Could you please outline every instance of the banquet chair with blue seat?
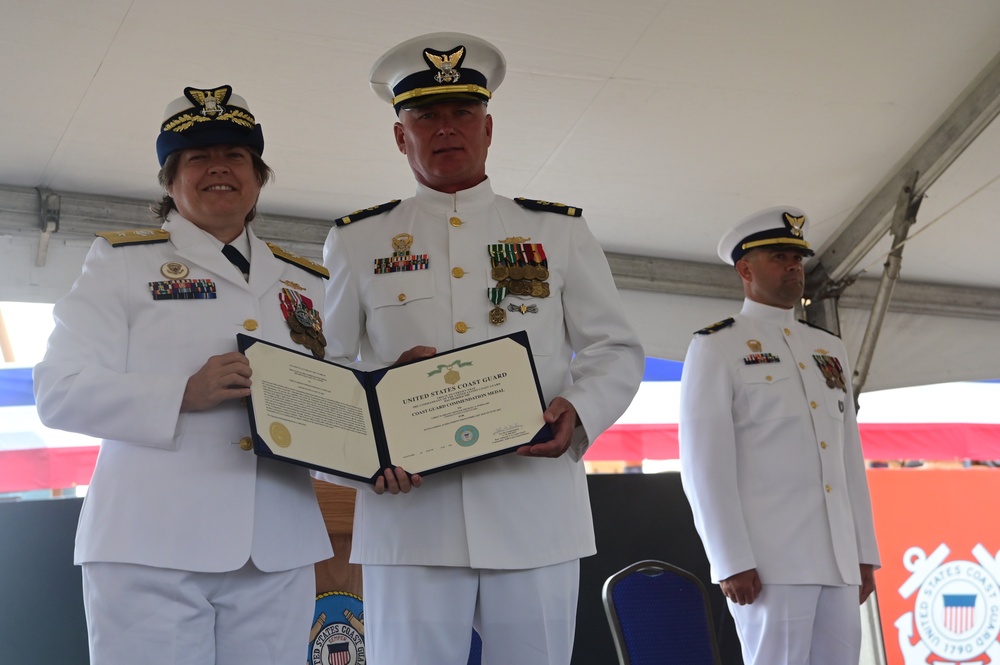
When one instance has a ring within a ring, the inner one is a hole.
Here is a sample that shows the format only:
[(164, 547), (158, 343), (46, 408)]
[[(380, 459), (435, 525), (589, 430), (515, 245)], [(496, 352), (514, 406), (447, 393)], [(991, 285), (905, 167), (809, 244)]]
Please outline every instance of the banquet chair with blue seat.
[(602, 598), (621, 665), (720, 665), (721, 661), (715, 635), (707, 591), (699, 579), (690, 572), (662, 561), (644, 560), (635, 563), (610, 576), (603, 585)]

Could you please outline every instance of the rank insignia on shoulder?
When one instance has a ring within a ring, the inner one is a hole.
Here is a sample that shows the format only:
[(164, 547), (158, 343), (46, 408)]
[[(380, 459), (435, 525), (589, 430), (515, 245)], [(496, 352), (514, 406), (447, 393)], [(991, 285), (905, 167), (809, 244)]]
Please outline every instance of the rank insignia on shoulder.
[(396, 207), (401, 202), (398, 198), (388, 202), (367, 208), (358, 210), (335, 220), (336, 226), (341, 227), (360, 220), (387, 212)]
[(140, 229), (99, 232), (94, 235), (104, 238), (114, 247), (142, 244), (149, 244), (166, 242), (169, 238), (169, 232), (159, 228), (149, 228), (145, 229)]
[(581, 217), (583, 208), (571, 207), (561, 203), (550, 202), (541, 200), (534, 200), (521, 197), (514, 199), (515, 203), (527, 209), (531, 210), (549, 212), (575, 217)]
[(329, 272), (325, 267), (310, 260), (287, 251), (272, 243), (268, 242), (267, 244), (274, 256), (286, 262), (297, 266), (313, 274), (325, 279), (329, 279)]
[(695, 332), (694, 334), (703, 335), (708, 335), (731, 326), (736, 320), (731, 317), (713, 324)]

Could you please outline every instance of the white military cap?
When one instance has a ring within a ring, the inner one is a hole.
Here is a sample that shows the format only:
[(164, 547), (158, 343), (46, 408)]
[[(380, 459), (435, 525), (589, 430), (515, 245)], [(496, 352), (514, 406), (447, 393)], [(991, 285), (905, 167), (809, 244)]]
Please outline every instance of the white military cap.
[(263, 154), (264, 142), (261, 127), (250, 112), (246, 100), (241, 96), (233, 94), (231, 86), (225, 85), (212, 89), (184, 88), (183, 95), (167, 105), (156, 144), (159, 161), (161, 168), (170, 154), (179, 150), (221, 144), (236, 144), (249, 146), (259, 155)]
[(799, 251), (807, 257), (815, 254), (804, 237), (809, 223), (804, 212), (793, 206), (777, 206), (760, 211), (743, 219), (731, 230), (724, 235), (718, 244), (717, 253), (724, 262), (733, 265), (751, 249), (762, 247), (786, 246)]
[(369, 77), (371, 88), (381, 99), (392, 104), (397, 113), (403, 109), (455, 99), (474, 98), (487, 103), (504, 78), (507, 63), (499, 49), (485, 40), (464, 33), (440, 32), (420, 36), (406, 41), (394, 47), (381, 56), (372, 67)]

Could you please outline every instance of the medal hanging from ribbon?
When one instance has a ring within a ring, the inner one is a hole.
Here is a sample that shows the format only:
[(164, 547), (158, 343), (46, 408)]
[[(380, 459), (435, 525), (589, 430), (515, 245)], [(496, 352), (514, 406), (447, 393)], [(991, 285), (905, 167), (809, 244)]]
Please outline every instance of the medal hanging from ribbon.
[(500, 305), (508, 293), (506, 288), (499, 287), (497, 288), (487, 288), (487, 294), (489, 299), (495, 306), (489, 311), (489, 319), (492, 324), (498, 326), (503, 324), (506, 320), (506, 313)]
[[(550, 274), (547, 268), (547, 259), (541, 244), (521, 242), (508, 242), (515, 239), (511, 238), (505, 243), (488, 245), (488, 249), (491, 259), (493, 279), (497, 280), (497, 286), (508, 290), (510, 294), (525, 297), (545, 298), (551, 294), (547, 280)], [(528, 240), (519, 238), (516, 240)]]
[(846, 381), (842, 366), (837, 358), (833, 356), (822, 354), (814, 354), (813, 357), (824, 377), (829, 388), (837, 388), (846, 392)]
[(322, 319), (318, 311), (313, 308), (311, 299), (289, 288), (283, 288), (279, 295), (279, 299), (282, 313), (290, 329), (290, 337), (295, 343), (305, 346), (317, 358), (324, 358), (327, 341), (322, 331)]

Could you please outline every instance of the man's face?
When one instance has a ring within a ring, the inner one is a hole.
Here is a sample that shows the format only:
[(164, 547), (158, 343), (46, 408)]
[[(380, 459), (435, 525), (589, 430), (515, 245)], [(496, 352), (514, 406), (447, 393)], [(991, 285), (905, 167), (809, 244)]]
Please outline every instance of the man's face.
[(804, 279), (803, 254), (799, 250), (788, 247), (777, 246), (753, 249), (737, 262), (736, 267), (743, 281), (745, 295), (753, 301), (772, 306), (787, 309), (794, 307), (801, 299), (804, 292)]
[(406, 155), (417, 182), (438, 191), (452, 193), (479, 185), (486, 177), (485, 164), (492, 136), (492, 119), (481, 102), (470, 100), (457, 100), (402, 110), (394, 127), (395, 140), (400, 151)]
[(180, 154), (176, 174), (166, 188), (181, 215), (223, 242), (228, 242), (241, 233), (248, 213), (256, 205), (261, 189), (249, 148), (237, 145), (215, 145), (210, 147), (186, 149)]

